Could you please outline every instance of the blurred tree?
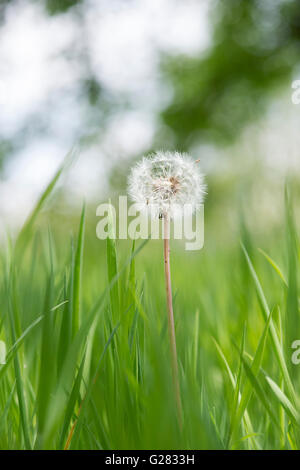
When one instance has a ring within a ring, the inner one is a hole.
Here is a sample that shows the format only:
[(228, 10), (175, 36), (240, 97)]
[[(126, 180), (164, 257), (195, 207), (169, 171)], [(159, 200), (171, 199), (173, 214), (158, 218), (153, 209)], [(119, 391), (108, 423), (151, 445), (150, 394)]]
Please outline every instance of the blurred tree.
[[(71, 8), (83, 2), (81, 0), (39, 0), (38, 3), (43, 3), (48, 13), (51, 15), (65, 12)], [(4, 20), (5, 10), (7, 6), (15, 2), (15, 0), (0, 0), (0, 26)], [(33, 0), (33, 1), (37, 1), (37, 0)]]
[[(247, 123), (255, 119), (265, 111), (267, 104), (275, 89), (291, 78), (292, 74), (300, 60), (300, 0), (226, 0), (211, 0), (212, 43), (210, 48), (199, 57), (180, 56), (162, 57), (162, 69), (165, 77), (174, 90), (172, 101), (162, 113), (164, 124), (173, 131), (173, 145), (184, 151), (192, 144), (200, 139), (229, 144), (235, 138)], [(82, 96), (86, 104), (85, 113), (87, 125), (82, 128), (94, 129), (98, 133), (99, 126), (103, 125), (103, 116), (112, 114), (115, 110), (126, 106), (126, 100), (122, 95), (111, 96), (93, 75), (92, 69), (89, 65), (89, 54), (84, 45), (83, 49), (76, 59), (83, 62), (86, 73), (79, 84)], [(81, 15), (84, 7), (84, 0), (39, 0), (44, 6), (49, 15), (70, 14), (76, 9), (76, 16)], [(15, 139), (20, 143), (29, 134), (39, 131), (43, 132), (47, 124), (40, 114), (30, 120)], [(15, 0), (0, 0), (0, 27), (4, 20), (6, 7), (13, 4)], [(4, 159), (15, 148), (5, 142), (1, 147), (0, 159)], [(85, 32), (83, 30), (82, 39), (83, 44)]]
[(7, 154), (12, 151), (12, 143), (6, 140), (0, 140), (0, 173), (2, 172), (4, 159)]
[(45, 0), (45, 4), (48, 11), (51, 15), (59, 13), (65, 12), (72, 7), (78, 5), (83, 0)]
[(215, 7), (212, 11), (213, 35), (213, 44), (206, 54), (198, 58), (180, 57), (165, 58), (163, 69), (174, 90), (173, 101), (162, 114), (164, 121), (174, 132), (174, 143), (177, 148), (185, 149), (192, 143), (200, 138), (216, 141), (222, 143), (232, 141), (248, 122), (255, 119), (265, 110), (268, 100), (274, 89), (290, 78), (294, 68), (299, 65), (300, 39), (300, 0), (251, 0), (245, 1), (235, 0), (215, 1)]

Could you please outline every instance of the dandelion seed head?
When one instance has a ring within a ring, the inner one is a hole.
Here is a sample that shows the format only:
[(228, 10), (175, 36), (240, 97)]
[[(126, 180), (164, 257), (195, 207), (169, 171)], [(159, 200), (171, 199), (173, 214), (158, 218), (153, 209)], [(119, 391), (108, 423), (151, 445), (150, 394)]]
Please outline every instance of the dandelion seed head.
[(154, 217), (165, 214), (169, 214), (171, 218), (182, 216), (183, 212), (187, 210), (192, 213), (197, 209), (197, 205), (202, 204), (205, 194), (206, 187), (204, 181), (204, 176), (201, 172), (199, 164), (188, 155), (177, 152), (168, 152), (159, 151), (149, 156), (145, 157), (132, 168), (129, 178), (128, 185), (128, 193), (132, 200), (137, 203), (142, 211), (150, 213)]

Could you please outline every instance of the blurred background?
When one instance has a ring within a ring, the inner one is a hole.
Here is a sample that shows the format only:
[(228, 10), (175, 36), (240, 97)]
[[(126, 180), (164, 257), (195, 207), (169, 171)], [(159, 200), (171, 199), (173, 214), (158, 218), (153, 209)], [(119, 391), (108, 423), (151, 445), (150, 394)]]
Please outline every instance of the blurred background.
[[(254, 278), (238, 242), (242, 239), (257, 272), (285, 352), (284, 359), (297, 392), (300, 385), (299, 367), (291, 362), (291, 343), (300, 338), (299, 293), (299, 246), (294, 221), (300, 223), (300, 102), (300, 90), (292, 87), (300, 78), (300, 0), (0, 0), (0, 326), (0, 340), (6, 342), (14, 362), (0, 369), (0, 448), (28, 448), (46, 428), (46, 402), (49, 413), (58, 410), (57, 430), (61, 440), (47, 438), (52, 447), (63, 448), (72, 413), (82, 401), (79, 387), (65, 428), (64, 406), (75, 377), (60, 367), (71, 359), (75, 369), (84, 354), (73, 340), (78, 324), (86, 325), (86, 319), (102, 319), (82, 332), (82, 348), (87, 350), (83, 384), (94, 383), (93, 402), (85, 407), (84, 432), (73, 448), (152, 449), (226, 448), (227, 432), (236, 413), (240, 374), (239, 358), (234, 343), (253, 356), (265, 324), (256, 295)], [(174, 408), (170, 399), (171, 378), (168, 357), (167, 325), (161, 240), (149, 242), (137, 256), (136, 263), (127, 268), (106, 299), (108, 283), (128, 258), (132, 245), (128, 240), (116, 242), (118, 265), (112, 243), (96, 239), (96, 207), (103, 201), (126, 193), (127, 176), (131, 165), (142, 156), (157, 149), (186, 151), (199, 160), (209, 188), (205, 204), (205, 243), (203, 251), (188, 252), (172, 241), (172, 275), (177, 342), (186, 420), (184, 441), (173, 426)], [(258, 439), (259, 448), (300, 448), (300, 433), (291, 438), (289, 418), (282, 416), (281, 405), (260, 376), (266, 402), (272, 408), (282, 427), (279, 433), (257, 396), (253, 398), (248, 409)], [(71, 148), (79, 150), (73, 164), (63, 174), (41, 213), (40, 205), (18, 238), (19, 229)], [(267, 341), (263, 368), (287, 393), (272, 344)], [(109, 349), (99, 382), (93, 378), (117, 317), (123, 321), (116, 343)], [(220, 363), (212, 338), (216, 338), (238, 380), (234, 394), (224, 364)], [(32, 334), (19, 353), (16, 344), (46, 309), (51, 330), (45, 320)], [(14, 396), (15, 382), (21, 411), (23, 383), (29, 418), (27, 427)], [(236, 444), (240, 449), (249, 446), (242, 427)], [(53, 316), (51, 307), (66, 300), (62, 315)], [(79, 225), (82, 201), (87, 201), (85, 225)], [(264, 258), (257, 248), (263, 249), (272, 260)], [(218, 435), (210, 439), (211, 425)], [(18, 241), (11, 244), (7, 232)], [(65, 396), (56, 393), (58, 383)], [(97, 301), (106, 297), (100, 310)], [(21, 367), (14, 360), (19, 354)]]
[(59, 199), (67, 213), (81, 205), (84, 198), (94, 207), (105, 198), (126, 190), (126, 177), (132, 161), (155, 149), (177, 149), (191, 153), (194, 158), (200, 158), (203, 170), (207, 175), (209, 190), (207, 202), (209, 217), (226, 218), (227, 224), (235, 226), (234, 212), (244, 205), (250, 222), (263, 232), (273, 229), (282, 217), (283, 189), (287, 177), (297, 180), (300, 174), (300, 106), (292, 103), (293, 81), (300, 78), (300, 3), (296, 0), (226, 0), (72, 0), (0, 0), (0, 211), (1, 229), (20, 227), (42, 190), (61, 163), (66, 153), (75, 145), (79, 148), (79, 156), (66, 178)]

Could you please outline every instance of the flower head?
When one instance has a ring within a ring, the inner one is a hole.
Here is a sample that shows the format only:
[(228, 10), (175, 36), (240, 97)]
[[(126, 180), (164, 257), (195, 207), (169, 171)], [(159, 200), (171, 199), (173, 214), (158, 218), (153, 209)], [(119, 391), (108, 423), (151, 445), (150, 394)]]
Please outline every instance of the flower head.
[(134, 202), (138, 203), (141, 209), (150, 213), (154, 216), (168, 214), (172, 219), (177, 216), (181, 216), (187, 207), (190, 212), (194, 212), (199, 204), (203, 202), (205, 191), (204, 177), (199, 168), (199, 164), (186, 154), (182, 154), (178, 152), (163, 151), (159, 151), (147, 157), (145, 157), (132, 168), (129, 178), (128, 191), (131, 198)]

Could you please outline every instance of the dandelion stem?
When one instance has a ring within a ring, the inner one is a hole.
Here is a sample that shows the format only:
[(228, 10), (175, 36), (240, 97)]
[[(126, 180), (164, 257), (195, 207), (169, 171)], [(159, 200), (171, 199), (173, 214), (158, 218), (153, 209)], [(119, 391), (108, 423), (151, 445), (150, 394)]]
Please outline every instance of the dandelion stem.
[(164, 261), (165, 273), (166, 295), (167, 300), (168, 322), (168, 327), (170, 343), (172, 366), (172, 372), (175, 395), (178, 417), (180, 428), (182, 427), (182, 406), (181, 401), (179, 379), (178, 368), (178, 364), (176, 344), (176, 340), (174, 318), (172, 296), (171, 278), (170, 265), (170, 219), (168, 214), (164, 214)]

